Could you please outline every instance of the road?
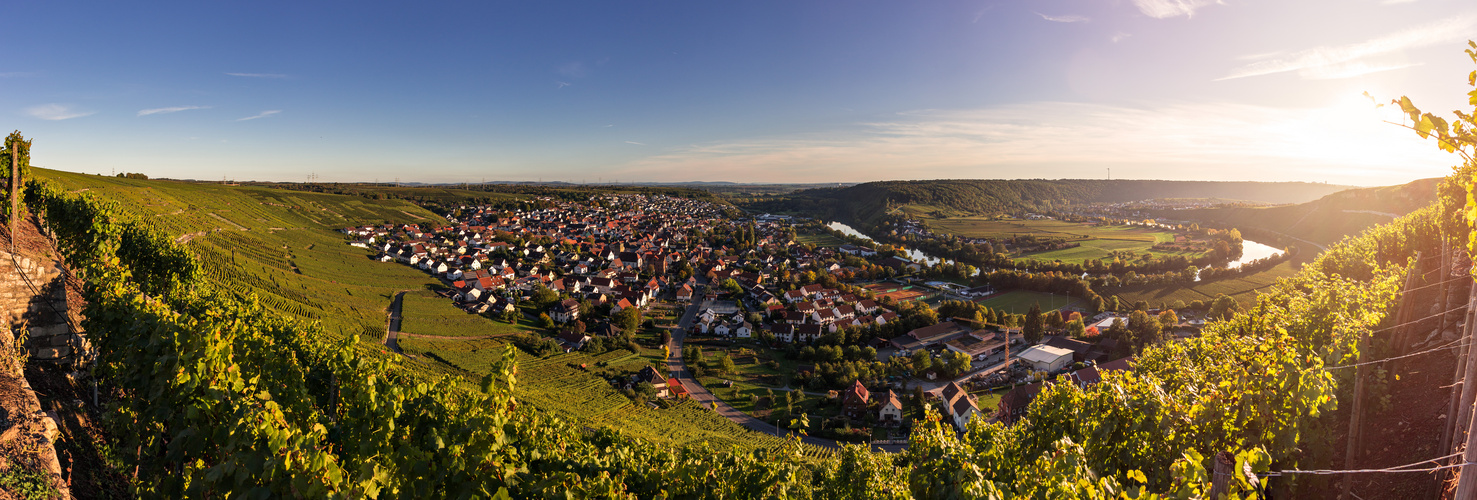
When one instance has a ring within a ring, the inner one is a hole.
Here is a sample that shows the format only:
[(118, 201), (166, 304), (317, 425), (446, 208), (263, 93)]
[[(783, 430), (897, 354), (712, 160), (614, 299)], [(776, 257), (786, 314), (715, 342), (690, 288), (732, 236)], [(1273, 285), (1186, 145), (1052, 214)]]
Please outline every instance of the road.
[[(785, 432), (775, 426), (740, 411), (714, 395), (692, 377), (685, 364), (682, 354), (683, 342), (700, 309), (701, 301), (694, 301), (679, 321), (677, 331), (673, 332), (672, 339), (671, 354), (668, 360), (669, 376), (678, 380), (687, 391), (691, 399), (710, 408), (716, 403), (718, 413), (733, 422), (748, 429), (775, 435), (783, 435)], [(836, 441), (812, 436), (800, 436), (803, 443), (835, 450), (839, 445)], [(907, 445), (889, 445), (885, 446), (874, 446), (874, 450), (897, 452), (905, 449)], [(702, 292), (695, 289), (694, 296), (700, 296)]]

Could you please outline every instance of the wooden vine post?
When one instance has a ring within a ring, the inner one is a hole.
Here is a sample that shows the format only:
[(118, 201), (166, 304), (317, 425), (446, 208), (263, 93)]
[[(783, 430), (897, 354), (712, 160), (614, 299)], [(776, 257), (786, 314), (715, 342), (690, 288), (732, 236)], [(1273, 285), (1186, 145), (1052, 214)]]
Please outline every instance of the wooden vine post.
[(18, 162), (19, 153), (18, 148), (20, 140), (15, 140), (9, 145), (11, 150), (11, 160), (10, 195), (9, 229), (9, 233), (13, 247), (17, 228), (16, 220), (18, 216), (18, 196), (20, 180)]
[(1219, 500), (1226, 497), (1230, 491), (1230, 480), (1232, 476), (1235, 463), (1235, 457), (1229, 452), (1223, 451), (1216, 454), (1213, 461), (1213, 469), (1211, 481), (1211, 487), (1208, 498), (1212, 500)]

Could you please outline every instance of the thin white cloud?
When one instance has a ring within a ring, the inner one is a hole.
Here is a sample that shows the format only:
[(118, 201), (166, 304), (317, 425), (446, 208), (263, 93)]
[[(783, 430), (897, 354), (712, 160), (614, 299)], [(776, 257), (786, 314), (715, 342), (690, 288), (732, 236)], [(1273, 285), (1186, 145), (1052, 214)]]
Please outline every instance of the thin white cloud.
[(88, 111), (83, 111), (75, 109), (72, 105), (52, 103), (30, 107), (25, 110), (25, 113), (35, 118), (53, 121), (63, 120), (87, 116), (95, 113)]
[(561, 65), (556, 70), (559, 74), (571, 78), (580, 78), (586, 76), (589, 72), (588, 68), (582, 61), (575, 61)]
[(1132, 34), (1124, 32), (1120, 32), (1110, 37), (1111, 42), (1117, 43), (1121, 41), (1131, 37)]
[(1325, 180), (1357, 184), (1386, 184), (1445, 174), (1455, 160), (1406, 130), (1383, 123), (1381, 111), (1353, 97), (1346, 102), (1324, 108), (1288, 109), (1224, 103), (1186, 103), (1137, 108), (1075, 103), (1044, 102), (966, 111), (927, 111), (903, 114), (854, 129), (806, 135), (708, 143), (676, 148), (611, 169), (622, 177), (688, 179), (700, 171), (705, 179), (743, 178), (767, 181), (806, 182), (844, 182), (883, 179), (942, 178), (1095, 177), (1108, 167), (1128, 178), (1227, 180)]
[(1087, 22), (1091, 20), (1087, 17), (1078, 15), (1052, 16), (1047, 15), (1039, 12), (1034, 13), (1048, 21), (1063, 23), (1068, 23)]
[(274, 115), (281, 113), (281, 110), (267, 110), (255, 115), (242, 118), (235, 120), (238, 121), (244, 121), (257, 119), (266, 117)]
[(571, 83), (562, 81), (555, 81), (556, 88), (564, 88), (564, 87), (572, 85)]
[(1359, 60), (1389, 55), (1408, 49), (1459, 42), (1477, 36), (1477, 16), (1468, 15), (1455, 17), (1400, 31), (1362, 42), (1339, 46), (1321, 46), (1296, 52), (1285, 56), (1262, 60), (1237, 68), (1218, 80), (1224, 80), (1296, 71), (1303, 77), (1311, 79), (1344, 78), (1379, 71), (1408, 67), (1412, 64), (1380, 63)]
[(970, 24), (975, 24), (988, 12), (994, 8), (997, 4), (992, 4), (980, 10), (975, 14)]
[(647, 144), (643, 143), (634, 141), (624, 141), (625, 143), (635, 145), (641, 146), (645, 146)]
[(242, 77), (261, 78), (286, 78), (289, 76), (285, 74), (265, 73), (247, 73), (229, 72), (225, 75)]
[(136, 116), (144, 116), (156, 114), (160, 114), (173, 113), (182, 111), (204, 109), (209, 109), (209, 106), (180, 106), (176, 107), (155, 108), (140, 110)]
[(1222, 3), (1218, 0), (1132, 0), (1144, 15), (1160, 19), (1182, 16), (1193, 17), (1196, 10), (1209, 5)]

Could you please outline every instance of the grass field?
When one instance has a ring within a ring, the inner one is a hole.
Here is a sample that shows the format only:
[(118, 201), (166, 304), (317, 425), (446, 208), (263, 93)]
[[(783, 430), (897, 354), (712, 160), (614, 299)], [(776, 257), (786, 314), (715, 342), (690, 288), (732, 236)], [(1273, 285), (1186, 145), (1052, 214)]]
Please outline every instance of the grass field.
[(517, 325), (490, 319), (478, 314), (470, 314), (452, 304), (451, 300), (426, 290), (407, 292), (403, 297), (401, 313), (402, 318), (400, 331), (412, 334), (458, 337), (512, 334), (537, 329), (529, 320), (521, 317)]
[(1148, 252), (1157, 256), (1182, 255), (1191, 258), (1199, 256), (1201, 252), (1164, 252), (1150, 249), (1157, 243), (1174, 242), (1174, 233), (1140, 226), (1103, 226), (1054, 220), (1029, 220), (973, 216), (950, 218), (925, 218), (926, 223), (936, 231), (974, 238), (1002, 239), (1027, 235), (1048, 238), (1061, 238), (1081, 245), (1074, 248), (1020, 254), (1019, 258), (1032, 258), (1044, 261), (1082, 262), (1093, 259), (1109, 259), (1112, 251), (1128, 251), (1137, 254)]
[(1025, 314), (1033, 304), (1039, 304), (1043, 311), (1055, 310), (1071, 305), (1081, 308), (1087, 306), (1079, 299), (1061, 294), (1053, 295), (1048, 293), (1022, 290), (1015, 290), (987, 298), (979, 303), (992, 309), (1001, 310), (1015, 314)]

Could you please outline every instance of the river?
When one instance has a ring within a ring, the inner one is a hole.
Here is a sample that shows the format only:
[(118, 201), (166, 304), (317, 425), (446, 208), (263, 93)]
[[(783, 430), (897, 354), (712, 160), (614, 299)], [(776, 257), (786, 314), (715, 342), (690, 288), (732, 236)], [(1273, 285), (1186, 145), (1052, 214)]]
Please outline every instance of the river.
[[(893, 245), (904, 250), (909, 259), (915, 262), (919, 262), (924, 263), (930, 266), (938, 264), (940, 262), (952, 263), (952, 260), (934, 257), (915, 249), (899, 245)], [(846, 224), (838, 222), (831, 222), (826, 225), (831, 229), (839, 231), (850, 236), (861, 238), (870, 241), (877, 241), (872, 238), (858, 231)]]
[[(1227, 264), (1226, 267), (1234, 269), (1252, 261), (1269, 257), (1282, 253), (1283, 250), (1265, 244), (1243, 239), (1243, 250), (1241, 255), (1238, 259)], [(938, 258), (927, 254), (916, 249), (898, 245), (898, 247), (904, 249), (907, 256), (913, 261), (925, 263), (931, 266), (941, 262), (952, 263), (952, 260)], [(826, 225), (832, 229), (854, 237), (862, 238), (871, 241), (875, 240), (846, 224), (838, 222), (831, 222)]]

